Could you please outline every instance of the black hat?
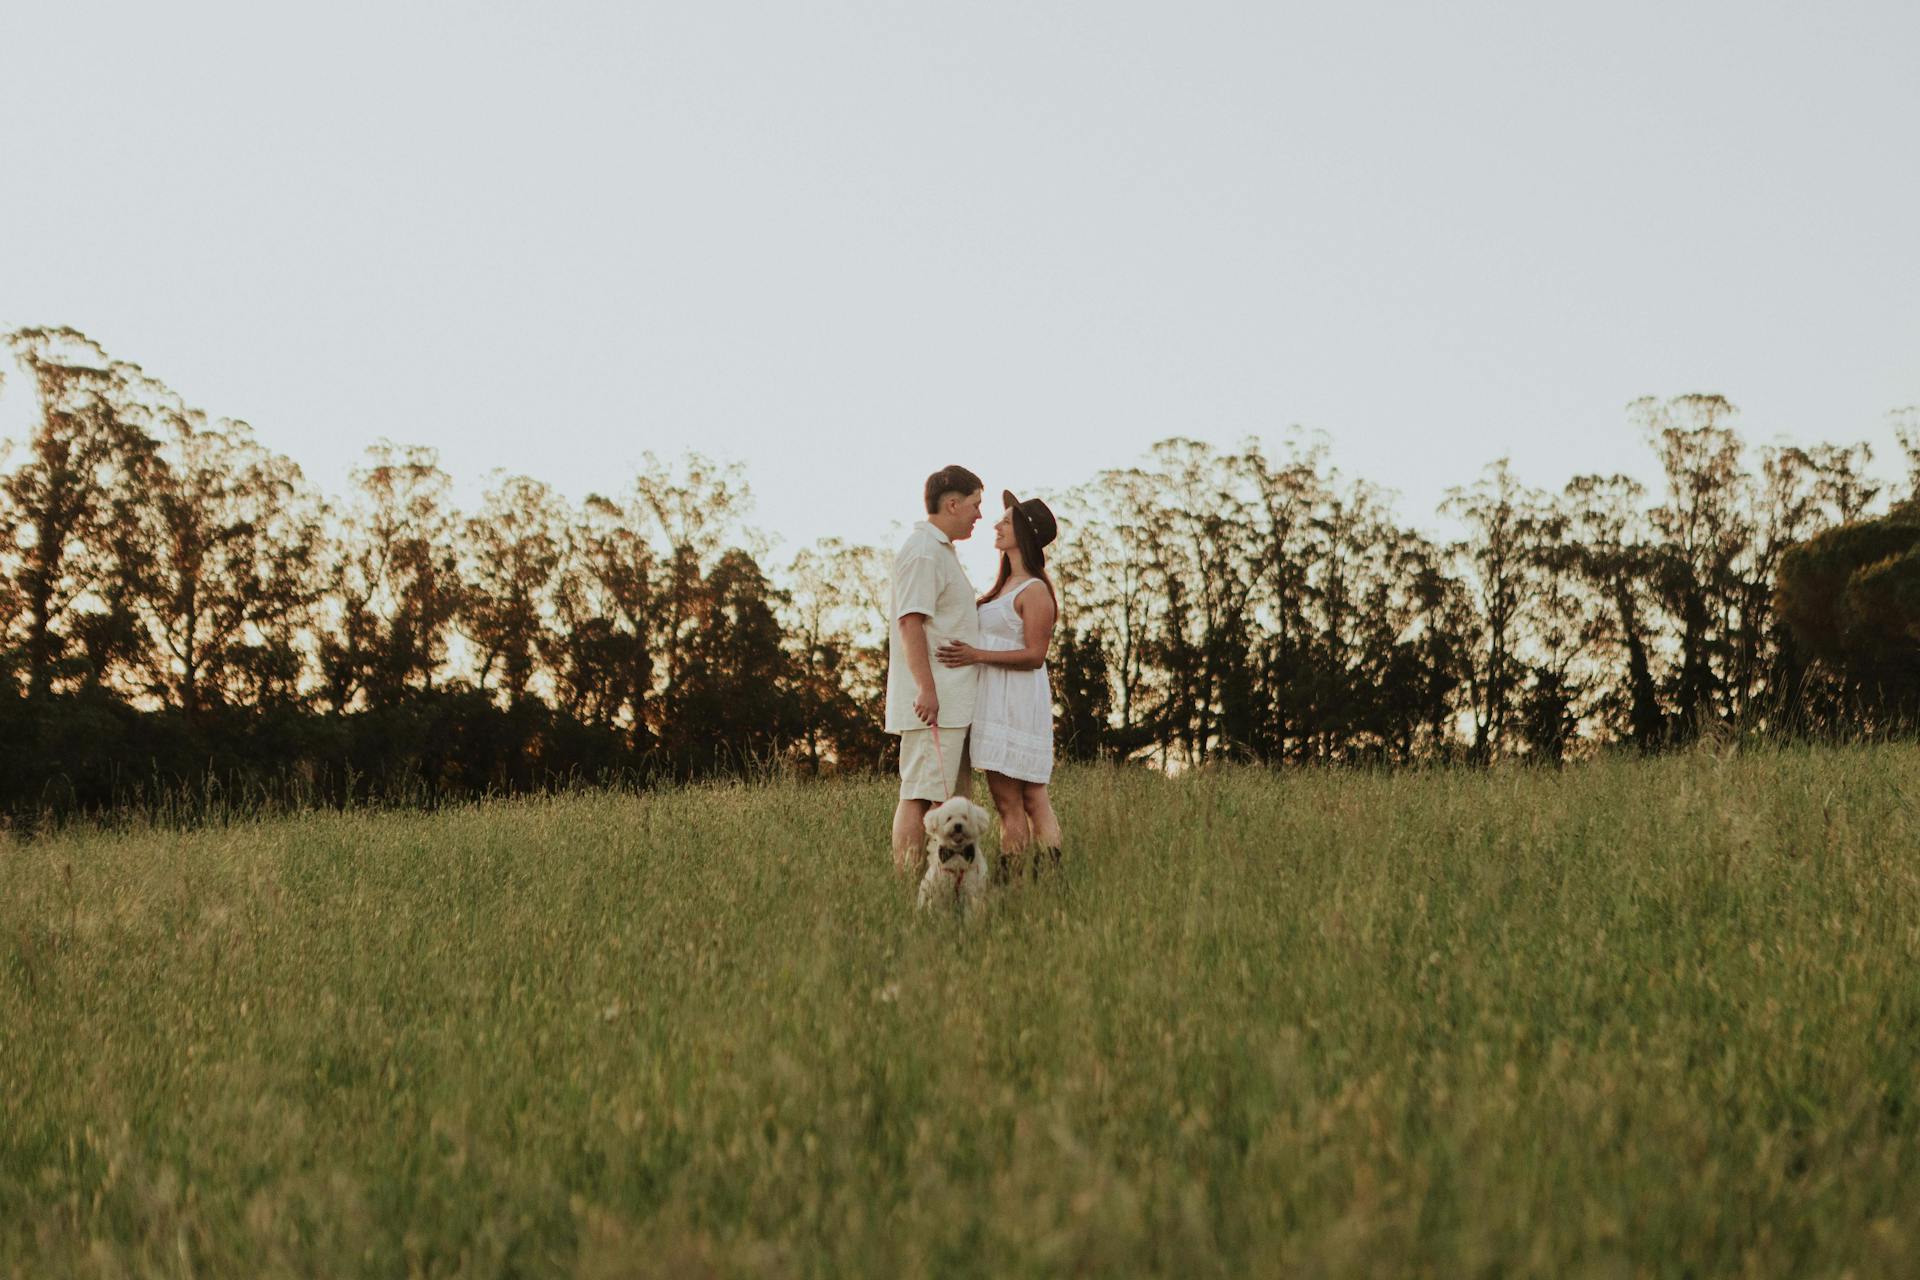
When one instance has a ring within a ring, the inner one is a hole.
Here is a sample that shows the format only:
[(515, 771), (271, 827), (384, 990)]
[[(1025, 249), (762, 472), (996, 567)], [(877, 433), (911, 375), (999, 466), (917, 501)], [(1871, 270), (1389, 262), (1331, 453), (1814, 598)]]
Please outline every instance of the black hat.
[(1045, 503), (1037, 498), (1020, 502), (1010, 490), (1003, 490), (1003, 505), (1013, 511), (1016, 520), (1024, 522), (1028, 530), (1033, 536), (1036, 545), (1043, 548), (1054, 540), (1058, 532), (1056, 519)]

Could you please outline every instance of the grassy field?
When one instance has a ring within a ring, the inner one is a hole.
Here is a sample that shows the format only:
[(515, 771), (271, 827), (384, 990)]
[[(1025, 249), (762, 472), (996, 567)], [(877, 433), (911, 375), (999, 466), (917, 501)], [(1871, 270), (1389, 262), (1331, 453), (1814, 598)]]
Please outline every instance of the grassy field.
[(978, 927), (913, 916), (883, 847), (892, 794), (884, 783), (764, 786), (498, 804), (435, 816), (332, 813), (194, 833), (77, 834), (0, 847), (0, 1275), (1181, 1275), (1900, 1276), (1920, 1267), (1920, 750), (1882, 748), (1602, 763), (1562, 773), (1067, 773), (1058, 784), (1071, 876), (1008, 894)]

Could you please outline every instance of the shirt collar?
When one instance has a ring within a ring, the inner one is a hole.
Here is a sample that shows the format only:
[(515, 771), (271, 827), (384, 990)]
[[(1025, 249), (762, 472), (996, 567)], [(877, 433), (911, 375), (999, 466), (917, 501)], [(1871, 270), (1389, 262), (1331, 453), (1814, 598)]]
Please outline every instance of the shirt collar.
[(926, 531), (939, 542), (945, 545), (952, 546), (951, 538), (929, 521), (918, 521), (915, 527)]

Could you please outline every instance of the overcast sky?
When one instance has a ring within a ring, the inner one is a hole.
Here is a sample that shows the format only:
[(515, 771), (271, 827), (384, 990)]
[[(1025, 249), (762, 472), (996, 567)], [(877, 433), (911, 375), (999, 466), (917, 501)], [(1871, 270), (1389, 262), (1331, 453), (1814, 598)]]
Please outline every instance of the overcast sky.
[[(761, 524), (788, 552), (822, 534), (875, 540), (915, 513), (919, 481), (938, 463), (966, 462), (995, 490), (1066, 487), (1178, 433), (1226, 444), (1300, 425), (1327, 432), (1340, 467), (1398, 491), (1402, 517), (1430, 527), (1440, 494), (1504, 452), (1528, 482), (1556, 486), (1579, 470), (1648, 470), (1623, 407), (1637, 396), (1724, 392), (1753, 439), (1890, 441), (1887, 412), (1920, 401), (1920, 10), (1911, 0), (1543, 3), (727, 3), (9, 3), (0, 8), (0, 324), (71, 324), (216, 415), (243, 417), (332, 494), (376, 437), (436, 445), (469, 494), (493, 467), (536, 475), (573, 497), (620, 486), (644, 453), (698, 449), (746, 464)], [(0, 423), (18, 420), (18, 384), (0, 392)]]

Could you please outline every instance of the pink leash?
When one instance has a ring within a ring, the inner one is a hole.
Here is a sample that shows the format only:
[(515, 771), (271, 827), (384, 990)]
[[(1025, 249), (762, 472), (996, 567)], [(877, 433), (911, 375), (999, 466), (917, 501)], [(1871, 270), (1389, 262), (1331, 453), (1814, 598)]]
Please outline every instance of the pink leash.
[[(953, 797), (953, 793), (948, 787), (939, 727), (937, 723), (930, 726), (938, 764), (941, 772), (942, 786), (949, 800)], [(943, 865), (939, 868), (945, 873), (955, 877), (955, 901), (957, 905), (960, 901), (960, 896), (965, 877), (972, 868), (964, 867), (957, 871)]]

